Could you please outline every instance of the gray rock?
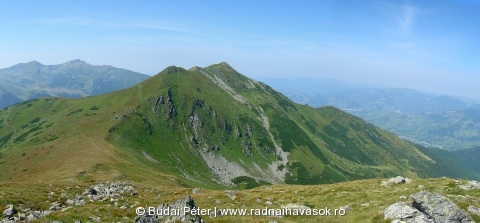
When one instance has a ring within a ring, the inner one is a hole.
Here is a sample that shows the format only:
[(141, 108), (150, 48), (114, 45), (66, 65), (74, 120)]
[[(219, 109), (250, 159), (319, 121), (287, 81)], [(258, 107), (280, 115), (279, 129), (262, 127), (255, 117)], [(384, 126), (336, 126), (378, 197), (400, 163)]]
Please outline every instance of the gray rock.
[(17, 211), (14, 206), (15, 205), (11, 204), (9, 206), (8, 204), (3, 212), (3, 217), (8, 219), (12, 219), (13, 217), (17, 212)]
[(400, 176), (398, 176), (394, 178), (390, 178), (388, 181), (388, 183), (396, 184), (409, 183), (411, 182), (411, 180), (407, 178)]
[[(178, 200), (174, 203), (170, 205), (163, 204), (158, 206), (157, 210), (158, 214), (162, 215), (149, 215), (137, 216), (134, 221), (136, 223), (154, 223), (175, 222), (179, 222), (200, 223), (204, 223), (203, 219), (197, 214), (192, 214), (192, 212), (184, 212), (185, 208), (192, 210), (199, 208), (196, 207), (193, 199), (189, 196)], [(167, 215), (163, 215), (167, 210), (169, 211), (176, 210), (180, 210), (180, 212), (178, 213)]]
[[(139, 193), (130, 185), (125, 183), (119, 182), (115, 182), (111, 183), (103, 183), (91, 186), (91, 187), (85, 190), (84, 194), (90, 199), (95, 201), (98, 200), (103, 201), (108, 200), (108, 198), (120, 197), (123, 195), (136, 195)], [(79, 196), (74, 200), (74, 205), (81, 205), (85, 204), (83, 197)]]
[[(61, 209), (66, 208), (59, 202), (53, 202), (48, 210), (50, 211), (54, 211), (61, 210)], [(67, 203), (68, 205), (68, 201), (67, 199)]]
[(384, 212), (384, 219), (387, 220), (392, 220), (392, 222), (418, 223), (434, 223), (434, 221), (428, 217), (428, 216), (416, 209), (408, 205), (403, 202), (400, 202), (393, 204), (386, 208)]
[(236, 196), (235, 195), (235, 191), (231, 190), (226, 190), (228, 191), (225, 191), (229, 197), (230, 199), (235, 200)]
[(26, 220), (26, 216), (25, 213), (18, 213), (18, 216), (19, 220), (23, 221)]
[(68, 205), (74, 205), (75, 203), (73, 200), (69, 199), (64, 202)]
[(97, 222), (101, 222), (101, 221), (100, 217), (94, 216), (90, 216), (89, 219), (90, 221)]
[(201, 189), (199, 188), (194, 188), (192, 191), (193, 194), (197, 194), (200, 193)]
[(467, 208), (467, 212), (468, 211), (474, 215), (480, 216), (480, 208), (475, 208), (477, 207), (471, 205)]
[(135, 223), (159, 223), (156, 216), (148, 215), (144, 215), (142, 216), (137, 216), (134, 220)]
[(296, 209), (298, 210), (302, 210), (300, 209), (306, 210), (311, 209), (310, 207), (302, 205), (296, 204), (288, 204), (284, 206), (280, 206), (283, 208), (289, 209), (292, 210)]
[(468, 213), (462, 210), (449, 199), (439, 194), (424, 191), (411, 195), (411, 197), (414, 200), (412, 206), (416, 208), (422, 212), (426, 214), (435, 220), (435, 222), (462, 223), (474, 223), (473, 219), (472, 219)]
[(345, 211), (347, 211), (351, 209), (351, 206), (350, 205), (346, 205), (341, 207), (338, 209)]
[(469, 181), (464, 185), (458, 185), (458, 188), (465, 190), (467, 190), (480, 189), (480, 182), (479, 182), (472, 180), (470, 181)]
[(386, 181), (382, 181), (380, 185), (380, 186), (387, 187), (388, 186), (388, 182)]

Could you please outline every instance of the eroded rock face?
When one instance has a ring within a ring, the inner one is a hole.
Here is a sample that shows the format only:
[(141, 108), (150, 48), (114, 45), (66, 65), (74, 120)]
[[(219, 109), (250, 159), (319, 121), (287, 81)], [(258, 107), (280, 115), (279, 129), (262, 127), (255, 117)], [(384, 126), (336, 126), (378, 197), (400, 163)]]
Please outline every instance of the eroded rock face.
[(467, 212), (461, 209), (449, 199), (439, 194), (424, 191), (411, 195), (411, 197), (414, 200), (412, 206), (428, 215), (429, 216), (434, 219), (435, 222), (468, 223), (474, 223), (473, 219), (470, 216)]
[(197, 214), (191, 214), (193, 213), (185, 210), (189, 210), (198, 209), (195, 205), (194, 200), (189, 196), (186, 197), (178, 200), (170, 205), (163, 204), (158, 206), (155, 214), (149, 214), (148, 212), (144, 215), (137, 216), (134, 221), (136, 223), (153, 223), (176, 222), (202, 223), (204, 223), (203, 219)]

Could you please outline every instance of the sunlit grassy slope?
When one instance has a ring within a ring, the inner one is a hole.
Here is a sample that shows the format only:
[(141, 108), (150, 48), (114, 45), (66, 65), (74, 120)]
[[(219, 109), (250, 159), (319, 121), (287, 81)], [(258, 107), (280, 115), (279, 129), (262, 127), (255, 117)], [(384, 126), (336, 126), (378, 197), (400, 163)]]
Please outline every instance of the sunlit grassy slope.
[[(155, 185), (133, 183), (139, 195), (127, 196), (118, 200), (118, 205), (114, 206), (114, 201), (107, 200), (103, 202), (98, 201), (94, 202), (87, 201), (85, 205), (75, 206), (65, 211), (59, 211), (53, 212), (37, 222), (49, 222), (55, 220), (66, 222), (72, 222), (79, 220), (86, 223), (93, 216), (101, 218), (101, 222), (132, 222), (136, 215), (134, 210), (138, 207), (156, 207), (160, 204), (168, 204), (190, 195), (194, 200), (197, 207), (204, 209), (244, 209), (250, 214), (250, 210), (261, 209), (280, 209), (284, 206), (290, 204), (302, 205), (315, 209), (321, 209), (330, 208), (332, 215), (335, 209), (348, 206), (344, 216), (309, 216), (305, 215), (295, 216), (234, 216), (230, 215), (213, 217), (202, 215), (203, 219), (207, 222), (266, 222), (275, 221), (284, 223), (295, 222), (390, 222), (383, 219), (383, 211), (391, 204), (401, 201), (412, 204), (408, 196), (423, 190), (441, 194), (449, 198), (465, 211), (469, 205), (479, 207), (480, 190), (465, 191), (457, 188), (457, 182), (447, 178), (414, 180), (409, 184), (391, 185), (387, 187), (379, 186), (382, 179), (365, 180), (317, 185), (279, 185), (263, 186), (252, 189), (232, 192), (220, 190), (212, 190), (202, 189), (199, 193), (193, 194), (192, 188), (170, 187)], [(44, 210), (49, 208), (51, 203), (56, 201), (62, 203), (91, 187), (88, 183), (57, 182), (52, 184), (40, 183), (0, 183), (0, 207), (9, 204), (20, 205), (37, 210)], [(119, 207), (127, 204), (132, 206), (124, 210)], [(479, 216), (471, 215), (476, 222), (480, 221)], [(230, 195), (235, 194), (234, 200)]]
[(218, 188), (232, 183), (247, 188), (269, 183), (314, 184), (403, 175), (409, 177), (471, 177), (454, 160), (448, 163), (436, 156), (429, 155), (428, 150), (403, 141), (393, 134), (382, 130), (358, 118), (332, 107), (325, 107), (316, 109), (294, 103), (265, 84), (251, 80), (237, 72), (226, 63), (222, 63), (203, 68), (196, 67), (189, 70), (171, 66), (157, 75), (131, 88), (103, 95), (78, 99), (64, 99), (56, 98), (32, 100), (9, 107), (0, 112), (0, 180), (17, 182), (58, 181), (120, 180), (176, 186), (198, 186), (210, 188)]

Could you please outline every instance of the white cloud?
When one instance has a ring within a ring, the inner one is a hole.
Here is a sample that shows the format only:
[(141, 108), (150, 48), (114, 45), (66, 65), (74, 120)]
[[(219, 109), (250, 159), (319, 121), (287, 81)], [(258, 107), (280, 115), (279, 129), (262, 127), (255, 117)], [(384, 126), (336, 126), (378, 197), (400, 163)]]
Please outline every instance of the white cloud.
[(404, 6), (403, 7), (403, 11), (399, 16), (397, 19), (400, 32), (403, 35), (409, 35), (411, 31), (412, 27), (414, 23), (415, 15), (415, 8), (411, 6), (406, 5)]

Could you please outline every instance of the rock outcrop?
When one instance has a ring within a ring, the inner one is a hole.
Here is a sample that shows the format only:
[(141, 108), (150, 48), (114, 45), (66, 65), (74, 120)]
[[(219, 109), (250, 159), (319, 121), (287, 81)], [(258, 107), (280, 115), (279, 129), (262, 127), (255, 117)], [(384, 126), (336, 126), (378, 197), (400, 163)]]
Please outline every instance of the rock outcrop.
[(390, 219), (394, 220), (391, 222), (419, 223), (433, 223), (435, 222), (431, 219), (425, 214), (417, 209), (416, 209), (411, 206), (410, 206), (403, 202), (400, 202), (393, 204), (386, 208), (384, 212), (384, 219)]
[(449, 199), (439, 194), (424, 191), (411, 195), (411, 197), (414, 200), (412, 205), (414, 207), (430, 216), (437, 222), (443, 222), (474, 223), (473, 219), (470, 216), (467, 212), (461, 209)]
[(458, 187), (459, 189), (468, 190), (480, 189), (480, 182), (479, 182), (472, 180), (470, 182), (469, 180), (466, 184), (462, 185), (458, 185)]
[(470, 215), (465, 211), (461, 209), (449, 199), (439, 194), (425, 191), (422, 191), (410, 196), (413, 201), (411, 206), (403, 202), (399, 202), (391, 205), (384, 210), (384, 220), (390, 219), (394, 222), (419, 223), (474, 223), (474, 222)]
[(387, 181), (382, 181), (380, 185), (381, 186), (387, 187), (390, 184), (398, 184), (411, 183), (411, 180), (408, 178), (400, 176), (396, 176), (398, 177), (391, 178)]
[[(135, 195), (138, 193), (137, 192), (134, 188), (134, 187), (128, 184), (119, 182), (114, 182), (110, 183), (106, 182), (108, 183), (103, 183), (94, 185), (90, 188), (86, 189), (83, 195), (87, 196), (89, 199), (94, 201), (97, 200), (104, 200), (110, 198), (119, 197), (122, 195)], [(78, 203), (82, 201), (77, 201), (82, 198), (78, 198), (73, 202)]]
[[(131, 206), (124, 197), (133, 196), (138, 194), (134, 187), (126, 183), (118, 182), (107, 182), (93, 185), (85, 189), (84, 193), (80, 195), (78, 194), (73, 196), (69, 195), (64, 196), (65, 202), (57, 201), (52, 202), (47, 210), (41, 210), (30, 208), (28, 208), (21, 204), (15, 206), (12, 204), (6, 206), (3, 212), (3, 219), (0, 218), (0, 223), (28, 222), (41, 219), (53, 212), (60, 211), (65, 211), (74, 207), (75, 206), (81, 206), (86, 204), (86, 202), (113, 202), (113, 204), (121, 209), (127, 209)], [(102, 222), (98, 217), (92, 217), (92, 222)], [(50, 196), (56, 193), (50, 191)], [(125, 203), (122, 206), (121, 203)]]
[(13, 217), (17, 212), (14, 206), (15, 205), (7, 205), (4, 211), (3, 212), (3, 217), (9, 219), (13, 219)]

